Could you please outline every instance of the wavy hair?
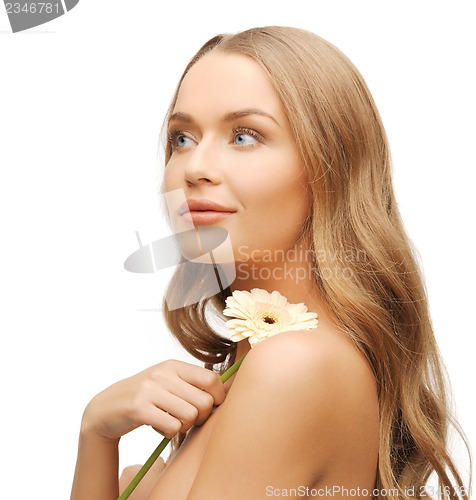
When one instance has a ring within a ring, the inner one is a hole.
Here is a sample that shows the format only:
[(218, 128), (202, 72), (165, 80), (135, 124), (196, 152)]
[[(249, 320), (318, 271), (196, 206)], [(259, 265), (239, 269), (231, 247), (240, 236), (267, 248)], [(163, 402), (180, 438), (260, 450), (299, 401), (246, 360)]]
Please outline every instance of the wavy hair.
[[(442, 498), (468, 498), (468, 490), (448, 450), (449, 428), (453, 426), (464, 442), (471, 460), (468, 442), (451, 412), (446, 372), (434, 337), (425, 287), (415, 251), (405, 231), (396, 202), (392, 184), (390, 155), (385, 131), (374, 101), (360, 73), (343, 53), (317, 35), (301, 29), (273, 26), (252, 29), (233, 35), (218, 35), (207, 42), (190, 61), (179, 83), (166, 117), (173, 111), (182, 80), (194, 64), (211, 51), (239, 54), (252, 58), (264, 69), (281, 99), (305, 167), (313, 201), (312, 212), (301, 231), (310, 237), (317, 287), (336, 323), (365, 355), (377, 381), (380, 423), (378, 468), (375, 488), (381, 492), (377, 498), (407, 500), (409, 488), (422, 492), (431, 474), (436, 473)], [(236, 344), (218, 335), (212, 318), (225, 319), (221, 314), (230, 289), (182, 309), (169, 310), (164, 300), (164, 318), (170, 330), (186, 350), (209, 368), (221, 373), (236, 360)], [(179, 267), (170, 282), (166, 295), (181, 294), (184, 269)], [(176, 452), (186, 434), (181, 434), (173, 443), (172, 454)], [(165, 162), (171, 157), (170, 143), (165, 145)], [(195, 274), (197, 287), (202, 279), (199, 270)], [(340, 271), (328, 273), (328, 269)]]

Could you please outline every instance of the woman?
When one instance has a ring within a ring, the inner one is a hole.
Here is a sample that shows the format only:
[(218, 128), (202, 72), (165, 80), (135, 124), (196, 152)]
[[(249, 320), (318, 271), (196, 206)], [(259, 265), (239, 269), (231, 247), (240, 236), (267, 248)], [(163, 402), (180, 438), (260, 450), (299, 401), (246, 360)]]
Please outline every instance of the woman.
[[(227, 229), (233, 248), (237, 276), (230, 288), (196, 304), (169, 311), (165, 303), (167, 325), (187, 350), (205, 364), (204, 368), (169, 359), (113, 386), (94, 397), (84, 412), (72, 499), (118, 498), (118, 442), (122, 435), (145, 423), (169, 438), (179, 433), (166, 465), (159, 460), (134, 493), (135, 498), (168, 499), (257, 499), (272, 496), (355, 496), (404, 499), (422, 496), (429, 474), (436, 471), (444, 497), (465, 498), (466, 489), (445, 445), (451, 419), (447, 406), (442, 365), (434, 339), (423, 282), (399, 214), (392, 187), (387, 139), (375, 104), (360, 74), (340, 51), (312, 33), (293, 28), (267, 27), (213, 38), (203, 46), (184, 71), (168, 113), (164, 192), (182, 189), (190, 205), (189, 220), (196, 225), (216, 225)], [(233, 342), (216, 333), (210, 321), (210, 305), (219, 318), (231, 291), (257, 288), (280, 291), (291, 303), (302, 302), (320, 318), (314, 330), (281, 333), (251, 348), (248, 342)], [(238, 373), (223, 385), (217, 375), (248, 351)], [(169, 285), (168, 296), (182, 294), (180, 268)], [(210, 218), (197, 212), (212, 202), (219, 205)], [(126, 468), (120, 483), (122, 490), (137, 469)], [(198, 271), (194, 278), (198, 287), (202, 279)], [(173, 213), (171, 221), (180, 224), (180, 217)]]

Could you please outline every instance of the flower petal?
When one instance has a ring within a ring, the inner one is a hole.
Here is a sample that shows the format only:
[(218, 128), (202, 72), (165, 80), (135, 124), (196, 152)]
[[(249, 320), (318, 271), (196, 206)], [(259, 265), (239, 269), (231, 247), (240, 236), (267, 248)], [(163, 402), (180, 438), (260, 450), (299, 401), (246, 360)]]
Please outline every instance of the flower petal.
[(291, 331), (314, 328), (318, 325), (317, 314), (308, 312), (307, 308), (304, 303), (289, 304), (285, 297), (275, 290), (270, 293), (263, 289), (253, 288), (250, 292), (236, 290), (226, 300), (226, 307), (223, 311), (223, 315), (235, 318), (224, 322), (229, 331), (229, 336), (232, 341), (237, 341), (248, 338), (251, 346), (268, 337), (273, 336), (284, 331)]

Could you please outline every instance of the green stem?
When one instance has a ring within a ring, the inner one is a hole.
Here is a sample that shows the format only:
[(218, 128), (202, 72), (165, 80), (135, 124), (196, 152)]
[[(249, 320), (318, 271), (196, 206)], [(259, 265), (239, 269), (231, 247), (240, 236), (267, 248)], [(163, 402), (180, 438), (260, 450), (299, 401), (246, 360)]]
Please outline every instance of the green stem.
[(146, 462), (141, 468), (124, 491), (119, 497), (119, 500), (127, 499), (151, 467), (156, 460), (160, 455), (170, 441), (168, 438), (164, 438), (150, 456)]
[(223, 373), (220, 377), (220, 379), (223, 383), (227, 381), (233, 374), (237, 372), (247, 353), (245, 353), (242, 357)]
[[(130, 483), (119, 497), (118, 500), (127, 500), (131, 494), (165, 448), (170, 441), (167, 437), (163, 439), (144, 464)], [(247, 353), (245, 353), (242, 357), (229, 368), (220, 376), (220, 380), (224, 383), (234, 374), (236, 373), (245, 357)]]

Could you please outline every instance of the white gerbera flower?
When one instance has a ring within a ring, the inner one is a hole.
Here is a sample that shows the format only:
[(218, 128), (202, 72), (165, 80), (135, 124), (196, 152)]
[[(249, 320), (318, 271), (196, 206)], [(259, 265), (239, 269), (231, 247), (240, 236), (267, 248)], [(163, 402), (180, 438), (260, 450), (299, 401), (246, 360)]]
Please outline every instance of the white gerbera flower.
[(226, 307), (223, 311), (223, 314), (234, 318), (225, 323), (230, 332), (230, 340), (237, 342), (247, 338), (252, 346), (266, 338), (284, 331), (311, 329), (317, 326), (318, 322), (316, 313), (307, 312), (307, 308), (304, 303), (294, 304), (288, 303), (287, 299), (277, 291), (270, 293), (261, 289), (255, 288), (250, 291), (234, 291), (231, 296), (226, 299)]

